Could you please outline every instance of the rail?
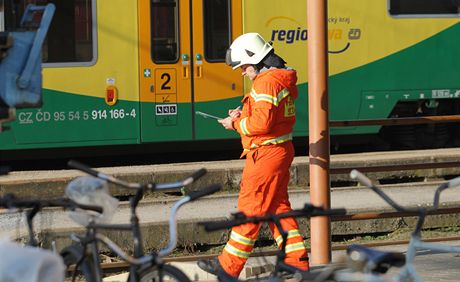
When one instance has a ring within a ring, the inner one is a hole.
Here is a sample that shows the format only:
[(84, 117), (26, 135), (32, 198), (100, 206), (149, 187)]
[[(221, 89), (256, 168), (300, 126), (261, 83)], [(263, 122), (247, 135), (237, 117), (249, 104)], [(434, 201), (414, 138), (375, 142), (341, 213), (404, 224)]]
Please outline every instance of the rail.
[[(392, 212), (385, 212), (377, 213), (379, 212), (365, 213), (360, 213), (341, 215), (335, 215), (330, 217), (332, 221), (350, 221), (357, 220), (380, 219), (402, 217), (416, 216), (419, 215), (415, 212), (401, 212), (396, 211)], [(449, 208), (442, 208), (432, 211), (427, 212), (427, 216), (428, 215), (455, 214), (460, 212), (460, 208), (454, 207)]]
[(411, 170), (426, 169), (443, 168), (460, 167), (460, 161), (440, 161), (442, 162), (422, 163), (418, 163), (391, 165), (367, 166), (358, 166), (338, 168), (333, 168), (335, 167), (330, 168), (330, 174), (340, 174), (349, 173), (352, 169), (356, 169), (363, 172), (377, 172), (388, 171)]
[(339, 121), (341, 120), (334, 121), (330, 121), (329, 124), (332, 127), (337, 127), (360, 126), (367, 126), (380, 125), (384, 126), (399, 125), (405, 125), (420, 124), (433, 123), (456, 122), (460, 122), (460, 115), (447, 115), (445, 116), (433, 116), (411, 117), (396, 118), (378, 119), (359, 120), (355, 120)]

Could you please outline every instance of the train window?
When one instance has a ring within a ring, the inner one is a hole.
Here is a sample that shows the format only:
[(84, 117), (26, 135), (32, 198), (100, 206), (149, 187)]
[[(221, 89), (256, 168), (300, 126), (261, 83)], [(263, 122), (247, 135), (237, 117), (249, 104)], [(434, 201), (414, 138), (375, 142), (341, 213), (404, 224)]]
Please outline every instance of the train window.
[(452, 16), (460, 16), (460, 0), (388, 0), (389, 6), (388, 8), (390, 15), (397, 16), (414, 16), (429, 17)]
[(13, 30), (19, 27), (20, 20), (25, 8), (29, 4), (44, 5), (48, 3), (52, 3), (57, 7), (45, 41), (42, 50), (42, 59), (44, 63), (53, 63), (47, 66), (52, 66), (56, 63), (67, 65), (76, 65), (81, 65), (87, 63), (91, 63), (95, 61), (95, 27), (93, 26), (95, 14), (95, 0), (4, 0), (5, 6), (5, 26), (6, 30)]
[(179, 50), (178, 37), (178, 6), (176, 0), (151, 0), (151, 33), (152, 47), (151, 54), (153, 62), (158, 63), (172, 63), (177, 62)]
[(205, 48), (204, 52), (206, 60), (210, 62), (220, 62), (225, 61), (225, 56), (227, 48), (230, 46), (231, 35), (230, 8), (230, 0), (204, 0), (204, 36)]

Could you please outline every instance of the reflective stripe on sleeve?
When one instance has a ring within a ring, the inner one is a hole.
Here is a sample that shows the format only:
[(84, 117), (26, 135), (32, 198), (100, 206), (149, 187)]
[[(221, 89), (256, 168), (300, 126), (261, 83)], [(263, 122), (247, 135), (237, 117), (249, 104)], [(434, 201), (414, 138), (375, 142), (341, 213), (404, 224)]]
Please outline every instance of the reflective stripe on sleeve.
[(244, 136), (245, 135), (250, 135), (250, 133), (248, 129), (247, 128), (246, 121), (247, 123), (247, 118), (243, 118), (240, 122), (239, 124), (242, 132)]

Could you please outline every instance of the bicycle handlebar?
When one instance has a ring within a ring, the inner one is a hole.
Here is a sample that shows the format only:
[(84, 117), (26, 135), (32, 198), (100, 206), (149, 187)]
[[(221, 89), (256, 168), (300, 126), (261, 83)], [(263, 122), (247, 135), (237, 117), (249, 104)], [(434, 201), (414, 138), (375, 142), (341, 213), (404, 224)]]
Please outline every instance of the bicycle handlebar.
[(147, 185), (149, 185), (149, 189), (156, 190), (174, 190), (179, 189), (192, 183), (207, 173), (207, 171), (205, 168), (201, 168), (193, 173), (193, 174), (183, 180), (174, 182), (160, 183), (152, 183)]
[(170, 254), (175, 248), (177, 244), (177, 226), (176, 217), (177, 213), (181, 206), (187, 203), (209, 194), (213, 193), (217, 191), (221, 188), (221, 184), (213, 184), (199, 191), (195, 191), (186, 196), (182, 198), (174, 204), (171, 210), (169, 218), (169, 234), (170, 239), (167, 246), (159, 251), (158, 252), (158, 257), (163, 257)]
[(41, 208), (46, 207), (61, 207), (73, 210), (78, 208), (81, 209), (94, 211), (99, 213), (103, 213), (103, 208), (99, 206), (87, 205), (79, 204), (67, 198), (54, 199), (50, 200), (28, 200), (20, 199), (16, 198), (13, 194), (8, 194), (3, 197), (0, 197), (0, 207), (2, 207), (10, 209), (15, 208), (33, 208), (37, 207)]
[(373, 186), (373, 184), (371, 180), (366, 176), (357, 170), (355, 169), (353, 169), (350, 173), (350, 177), (351, 179), (355, 179), (359, 181), (362, 185), (369, 187)]
[(398, 211), (403, 212), (408, 212), (419, 211), (419, 209), (413, 210), (415, 209), (408, 209), (402, 206), (401, 206), (394, 201), (385, 193), (379, 188), (373, 184), (371, 180), (366, 176), (357, 170), (353, 169), (350, 173), (350, 177), (359, 181), (362, 185), (366, 186), (371, 189), (377, 194), (392, 207)]
[(190, 201), (193, 201), (201, 197), (212, 194), (220, 190), (222, 186), (219, 184), (213, 184), (201, 190), (196, 191), (192, 191), (188, 193), (189, 198), (190, 196)]
[[(363, 185), (368, 187), (376, 193), (392, 207), (397, 210), (401, 212), (420, 212), (420, 208), (413, 209), (409, 209), (401, 206), (394, 201), (385, 193), (381, 189), (374, 185), (370, 179), (359, 171), (354, 169), (350, 173), (350, 177), (359, 181)], [(450, 180), (438, 186), (435, 192), (432, 209), (434, 210), (438, 208), (439, 203), (440, 193), (444, 190), (448, 188), (460, 185), (460, 176)]]
[(150, 183), (146, 184), (134, 183), (127, 182), (106, 174), (96, 170), (84, 164), (74, 160), (70, 160), (67, 166), (77, 169), (86, 173), (93, 176), (117, 185), (130, 189), (145, 189), (154, 191), (157, 190), (176, 190), (181, 188), (192, 183), (201, 177), (206, 174), (207, 170), (204, 168), (199, 169), (183, 180), (174, 182), (158, 183)]
[(458, 186), (460, 185), (460, 176), (455, 178), (454, 178), (446, 182), (445, 184), (447, 187), (445, 188), (448, 188)]
[(246, 223), (276, 222), (284, 218), (295, 217), (310, 217), (323, 216), (342, 215), (346, 214), (346, 209), (341, 208), (333, 209), (327, 209), (309, 204), (305, 204), (305, 206), (301, 209), (296, 209), (289, 212), (278, 214), (271, 214), (263, 216), (246, 216), (244, 213), (240, 212), (232, 215), (233, 219), (221, 221), (217, 221), (201, 222), (199, 224), (204, 226), (205, 231), (212, 231), (231, 228), (232, 227)]
[(99, 172), (84, 164), (80, 162), (73, 160), (69, 160), (68, 162), (68, 166), (74, 168), (75, 168), (86, 173), (95, 177), (101, 178), (99, 176)]

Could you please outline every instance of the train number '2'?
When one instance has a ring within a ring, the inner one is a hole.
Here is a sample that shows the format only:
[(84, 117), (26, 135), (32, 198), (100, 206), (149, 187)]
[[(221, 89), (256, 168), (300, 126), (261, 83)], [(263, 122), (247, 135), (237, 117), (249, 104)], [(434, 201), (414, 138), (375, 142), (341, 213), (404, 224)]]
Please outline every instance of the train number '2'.
[(155, 79), (157, 86), (158, 84), (156, 91), (157, 94), (175, 94), (176, 92), (176, 70), (174, 69), (157, 69), (155, 72)]
[(168, 85), (171, 79), (171, 77), (169, 73), (164, 73), (161, 75), (161, 79), (166, 81), (161, 85), (161, 90), (171, 90), (171, 86)]

